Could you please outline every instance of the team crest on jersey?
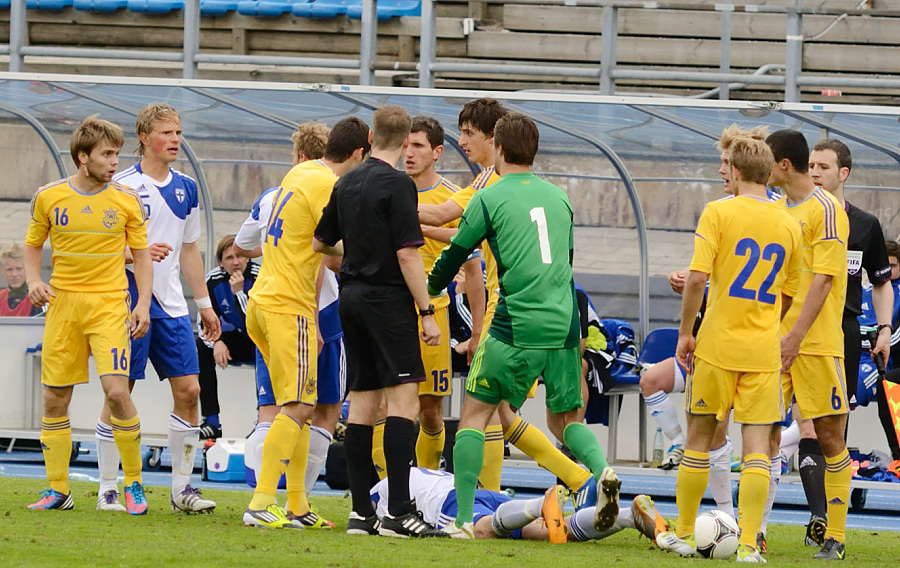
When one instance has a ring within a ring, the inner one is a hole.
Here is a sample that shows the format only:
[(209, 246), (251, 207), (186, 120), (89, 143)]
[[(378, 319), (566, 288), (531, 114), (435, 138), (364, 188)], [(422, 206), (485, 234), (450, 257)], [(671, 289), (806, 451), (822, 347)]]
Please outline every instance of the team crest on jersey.
[(312, 376), (307, 378), (305, 386), (305, 391), (307, 395), (311, 395), (315, 394), (316, 390), (316, 378)]
[(179, 187), (175, 189), (175, 196), (179, 203), (183, 203), (185, 199), (186, 195), (186, 194), (184, 189)]
[(119, 223), (118, 214), (118, 210), (114, 208), (111, 208), (103, 211), (104, 213), (103, 224), (106, 228), (111, 229), (115, 227)]

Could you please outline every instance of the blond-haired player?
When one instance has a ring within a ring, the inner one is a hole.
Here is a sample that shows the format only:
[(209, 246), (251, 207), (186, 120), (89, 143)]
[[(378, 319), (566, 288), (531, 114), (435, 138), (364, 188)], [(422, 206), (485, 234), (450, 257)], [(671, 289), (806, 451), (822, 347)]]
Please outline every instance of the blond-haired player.
[[(48, 305), (43, 344), (42, 373), (44, 408), (41, 437), (50, 488), (42, 492), (42, 499), (28, 507), (34, 509), (71, 509), (74, 505), (69, 486), (68, 471), (72, 433), (67, 413), (74, 385), (88, 382), (88, 356), (93, 356), (111, 415), (111, 433), (121, 454), (125, 480), (125, 509), (136, 516), (147, 512), (147, 503), (141, 481), (140, 420), (129, 391), (130, 337), (140, 338), (148, 331), (152, 272), (143, 204), (136, 192), (112, 181), (124, 137), (121, 128), (104, 120), (89, 116), (74, 132), (70, 141), (71, 155), (78, 169), (73, 176), (41, 187), (32, 199), (30, 221), (25, 242), (25, 267), (30, 299), (35, 306)], [(128, 285), (124, 268), (126, 246), (131, 250), (139, 297), (130, 316)], [(53, 268), (49, 285), (41, 280), (42, 247), (49, 235), (53, 252)]]
[[(660, 547), (684, 555), (696, 555), (693, 533), (695, 518), (709, 479), (709, 452), (718, 423), (724, 422), (733, 406), (735, 422), (742, 423), (744, 466), (740, 483), (741, 546), (738, 551), (738, 561), (764, 562), (755, 544), (769, 483), (768, 439), (772, 424), (784, 418), (780, 395), (778, 346), (780, 321), (798, 287), (802, 260), (800, 229), (796, 222), (767, 197), (766, 185), (774, 163), (771, 151), (763, 141), (740, 137), (730, 146), (730, 183), (734, 196), (710, 203), (702, 213), (695, 234), (695, 250), (685, 288), (676, 357), (679, 364), (690, 370), (685, 389), (688, 432), (684, 457), (679, 467), (676, 500), (680, 511), (675, 531), (661, 534), (656, 540)], [(696, 340), (693, 336), (694, 320), (702, 301), (708, 279), (709, 286), (707, 310)]]

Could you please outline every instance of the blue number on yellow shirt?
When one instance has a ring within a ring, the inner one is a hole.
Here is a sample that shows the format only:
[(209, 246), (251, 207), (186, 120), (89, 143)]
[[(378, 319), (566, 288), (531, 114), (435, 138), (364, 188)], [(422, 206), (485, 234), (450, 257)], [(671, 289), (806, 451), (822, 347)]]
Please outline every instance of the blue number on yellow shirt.
[[(273, 237), (272, 242), (273, 246), (278, 246), (278, 242), (283, 234), (283, 220), (281, 216), (282, 211), (289, 200), (290, 200), (294, 192), (289, 192), (285, 195), (284, 200), (278, 203), (281, 194), (281, 190), (280, 188), (273, 203), (273, 214), (270, 218), (267, 234), (267, 242), (269, 242), (268, 236), (271, 235)], [(277, 212), (274, 204), (278, 204), (277, 210)]]
[(746, 283), (758, 265), (760, 258), (760, 245), (750, 237), (740, 239), (735, 248), (735, 255), (740, 256), (748, 256), (747, 262), (729, 289), (729, 295), (733, 297), (758, 301), (769, 304), (775, 304), (776, 299), (775, 295), (769, 293), (777, 274), (782, 267), (785, 257), (785, 249), (778, 243), (768, 243), (762, 251), (762, 259), (774, 261), (772, 267), (766, 278), (761, 284), (758, 291), (746, 288)]
[(61, 226), (67, 226), (69, 219), (67, 215), (67, 208), (63, 208), (61, 212), (59, 207), (54, 209), (55, 215), (56, 225)]
[(127, 349), (122, 349), (120, 356), (117, 348), (111, 348), (111, 355), (113, 366), (113, 371), (128, 371), (128, 364)]
[(443, 369), (441, 370), (431, 370), (434, 383), (434, 391), (438, 393), (447, 393), (449, 389), (448, 369)]

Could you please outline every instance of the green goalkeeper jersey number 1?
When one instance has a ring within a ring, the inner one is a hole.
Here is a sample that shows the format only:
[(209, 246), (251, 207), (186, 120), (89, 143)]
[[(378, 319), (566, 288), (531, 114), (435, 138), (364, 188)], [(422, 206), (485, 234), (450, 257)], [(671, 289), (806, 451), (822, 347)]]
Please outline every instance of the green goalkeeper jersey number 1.
[(492, 337), (516, 347), (554, 349), (578, 346), (579, 331), (572, 270), (574, 231), (572, 207), (564, 191), (530, 173), (505, 174), (498, 182), (476, 193), (464, 212), (458, 232), (435, 265), (429, 277), (429, 287), (434, 293), (446, 285), (472, 250), (486, 239), (497, 262), (500, 287), (499, 303), (490, 331)]

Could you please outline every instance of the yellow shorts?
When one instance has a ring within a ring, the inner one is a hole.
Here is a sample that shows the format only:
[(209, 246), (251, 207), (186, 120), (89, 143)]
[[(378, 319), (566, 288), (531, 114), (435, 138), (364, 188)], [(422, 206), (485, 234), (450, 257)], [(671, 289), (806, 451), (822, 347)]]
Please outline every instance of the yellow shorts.
[(435, 346), (426, 345), (421, 339), (422, 323), (420, 317), (418, 322), (421, 356), (425, 371), (425, 380), (419, 383), (419, 395), (448, 396), (452, 393), (452, 370), (449, 323), (449, 308), (446, 306), (441, 308), (437, 308), (434, 316), (441, 333), (441, 339), (439, 344)]
[(784, 419), (784, 408), (779, 391), (779, 371), (763, 372), (747, 372), (722, 369), (696, 357), (693, 361), (693, 368), (687, 378), (685, 386), (685, 410), (691, 414), (702, 415), (715, 415), (718, 421), (724, 421), (733, 406), (734, 412), (734, 422), (745, 424), (771, 424)]
[(792, 397), (796, 400), (802, 419), (812, 419), (830, 415), (845, 414), (849, 412), (844, 375), (844, 362), (842, 357), (824, 356), (800, 354), (794, 362), (789, 372), (782, 374), (782, 388), (784, 405), (789, 405)]
[(314, 318), (300, 315), (273, 312), (263, 309), (251, 298), (248, 304), (246, 320), (248, 333), (262, 354), (269, 371), (275, 401), (279, 406), (292, 402), (299, 402), (309, 405), (315, 405), (317, 398), (317, 331)]
[(93, 354), (98, 375), (121, 375), (128, 376), (130, 356), (130, 302), (127, 290), (108, 292), (78, 292), (54, 290), (56, 297), (52, 299), (47, 310), (41, 359), (42, 371), (42, 384), (54, 387), (64, 387), (89, 382), (88, 357)]

